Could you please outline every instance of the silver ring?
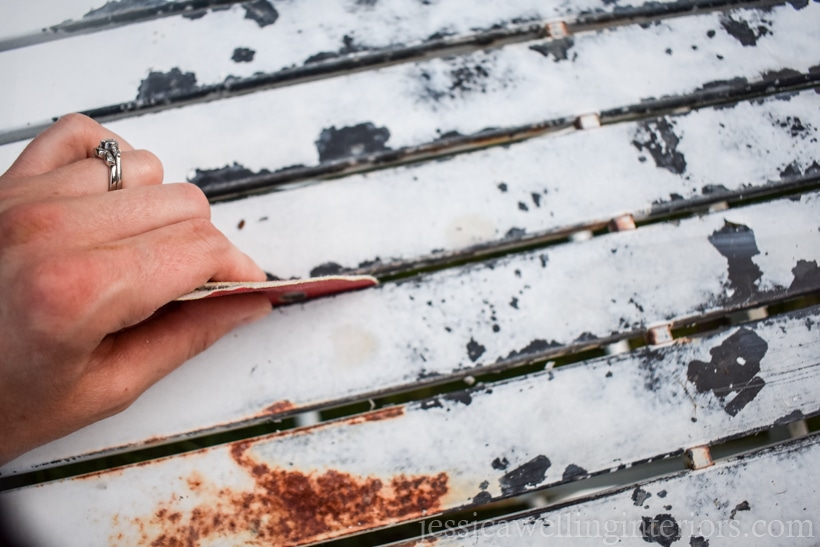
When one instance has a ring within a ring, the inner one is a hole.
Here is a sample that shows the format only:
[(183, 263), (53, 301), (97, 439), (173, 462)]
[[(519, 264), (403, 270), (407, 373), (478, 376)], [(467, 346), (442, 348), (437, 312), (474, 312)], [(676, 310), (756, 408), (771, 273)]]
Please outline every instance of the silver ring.
[(109, 183), (108, 190), (110, 191), (122, 189), (121, 155), (118, 143), (115, 139), (103, 139), (95, 150), (95, 155), (104, 161), (109, 168)]

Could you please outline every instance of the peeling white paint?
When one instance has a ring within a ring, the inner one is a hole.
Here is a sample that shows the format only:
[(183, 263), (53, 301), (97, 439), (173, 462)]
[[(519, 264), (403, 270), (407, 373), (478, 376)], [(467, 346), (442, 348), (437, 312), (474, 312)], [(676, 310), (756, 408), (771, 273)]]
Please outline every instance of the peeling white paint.
[(725, 461), (701, 471), (678, 474), (599, 496), (559, 509), (530, 512), (502, 523), (478, 522), (458, 530), (442, 521), (419, 531), (426, 541), (402, 543), (402, 547), (428, 545), (435, 532), (440, 534), (434, 545), (444, 547), (470, 545), (478, 547), (539, 546), (551, 541), (571, 541), (572, 545), (645, 545), (653, 542), (652, 537), (647, 538), (648, 524), (666, 522), (667, 537), (653, 543), (703, 546), (716, 544), (770, 547), (813, 546), (817, 544), (818, 522), (813, 508), (820, 502), (820, 492), (815, 483), (805, 479), (813, 475), (820, 453), (818, 440), (815, 436), (796, 443), (758, 451), (746, 456)]
[[(522, 230), (530, 236), (570, 229), (577, 225), (603, 223), (627, 211), (642, 218), (659, 202), (669, 203), (674, 195), (686, 200), (704, 197), (706, 187), (723, 187), (730, 192), (749, 191), (780, 180), (781, 174), (792, 162), (801, 173), (817, 161), (817, 140), (820, 136), (820, 97), (810, 89), (786, 101), (770, 98), (761, 103), (744, 101), (729, 109), (707, 109), (667, 118), (686, 162), (686, 170), (679, 174), (657, 166), (650, 154), (633, 145), (642, 123), (616, 124), (597, 130), (537, 138), (505, 147), (479, 151), (441, 161), (383, 170), (291, 190), (215, 204), (212, 208), (212, 221), (237, 245), (269, 271), (281, 277), (306, 276), (319, 265), (330, 261), (350, 270), (377, 259), (384, 263), (429, 257), (436, 258), (480, 244), (499, 242), (512, 230)], [(794, 137), (780, 125), (796, 118), (802, 121), (806, 135)]]
[[(34, 465), (156, 437), (162, 438), (247, 420), (264, 414), (269, 405), (286, 399), (298, 407), (350, 396), (364, 397), (379, 390), (414, 385), (427, 374), (466, 374), (473, 369), (508, 359), (531, 345), (568, 344), (590, 334), (598, 337), (644, 329), (649, 325), (708, 314), (725, 308), (728, 262), (707, 239), (723, 227), (727, 214), (752, 228), (759, 249), (778, 262), (777, 272), (801, 260), (820, 262), (819, 201), (813, 193), (798, 202), (787, 200), (726, 211), (673, 224), (661, 224), (500, 259), (493, 262), (450, 269), (413, 280), (275, 310), (269, 318), (234, 332), (151, 388), (128, 410), (23, 456), (4, 467), (5, 472), (19, 471)], [(364, 343), (341, 348), (332, 341), (340, 328), (363, 333)]]
[[(18, 127), (46, 121), (53, 115), (128, 102), (135, 99), (140, 82), (151, 72), (167, 72), (174, 68), (195, 74), (199, 85), (221, 84), (228, 78), (245, 78), (260, 72), (273, 73), (301, 66), (319, 54), (337, 54), (345, 48), (366, 51), (418, 45), (436, 34), (454, 38), (501, 26), (515, 26), (514, 20), (541, 23), (552, 18), (569, 18), (595, 10), (611, 14), (615, 5), (603, 5), (597, 0), (585, 0), (568, 5), (560, 1), (513, 0), (500, 3), (467, 0), (428, 3), (411, 0), (394, 0), (367, 5), (350, 0), (272, 1), (279, 16), (274, 24), (262, 27), (246, 17), (240, 2), (192, 20), (180, 15), (165, 17), (115, 28), (4, 52), (0, 59), (0, 72), (14, 74), (21, 84), (13, 89), (3, 89), (0, 98), (4, 101), (34, 93), (48, 100), (35, 100), (30, 96), (11, 112), (3, 112), (2, 127)], [(8, 0), (0, 6), (0, 41), (60, 23), (67, 19), (80, 20), (94, 2), (34, 0)], [(140, 44), (102, 71), (97, 61), (102, 44)], [(235, 48), (246, 48), (256, 52), (250, 62), (236, 62), (232, 59)], [(61, 93), (67, 81), (82, 89), (71, 93)]]
[[(413, 403), (395, 417), (372, 421), (326, 423), (317, 427), (270, 436), (252, 442), (247, 454), (273, 468), (317, 474), (330, 470), (367, 478), (447, 473), (450, 490), (441, 509), (452, 509), (468, 504), (482, 491), (496, 498), (504, 493), (505, 476), (539, 457), (547, 466), (529, 488), (560, 482), (570, 464), (594, 473), (764, 427), (795, 411), (813, 412), (820, 404), (820, 392), (816, 388), (820, 354), (816, 335), (817, 315), (804, 317), (772, 319), (746, 327), (767, 343), (768, 349), (760, 364), (760, 375), (767, 384), (739, 414), (731, 417), (712, 393), (698, 393), (687, 379), (687, 363), (696, 360), (710, 361), (713, 350), (738, 332), (739, 328), (658, 350), (606, 358), (493, 385), (490, 390), (476, 388), (466, 401), (442, 395), (436, 403)], [(186, 484), (192, 475), (223, 490), (252, 491), (249, 473), (230, 460), (231, 446), (222, 446), (133, 468), (12, 491), (3, 496), (15, 507), (24, 526), (47, 539), (64, 535), (71, 545), (89, 544), (125, 529), (127, 544), (135, 532), (126, 523), (155, 514), (157, 504), (171, 499), (170, 511), (190, 511), (216, 493), (194, 489)], [(681, 507), (672, 487), (667, 500), (650, 500), (650, 508), (668, 503)], [(797, 401), (784, 402), (784, 394), (797, 395)], [(99, 526), (77, 526), (96, 518)], [(707, 485), (701, 485), (700, 494), (714, 490)], [(123, 526), (111, 526), (114, 514)], [(121, 496), (126, 487), (130, 496)]]
[[(634, 104), (646, 98), (689, 93), (709, 82), (743, 77), (758, 81), (763, 73), (787, 68), (805, 72), (818, 61), (802, 53), (820, 38), (820, 26), (815, 24), (820, 7), (812, 3), (798, 12), (789, 5), (771, 9), (771, 32), (759, 39), (757, 47), (747, 47), (721, 30), (718, 13), (674, 19), (646, 28), (634, 25), (576, 35), (569, 60), (557, 62), (529, 48), (531, 43), (510, 45), (499, 50), (479, 51), (465, 55), (389, 67), (150, 114), (109, 123), (109, 127), (138, 147), (151, 149), (163, 160), (168, 181), (185, 180), (198, 170), (218, 169), (237, 163), (255, 172), (264, 169), (273, 171), (297, 164), (314, 165), (318, 162), (317, 140), (324, 129), (351, 126), (368, 122), (391, 133), (386, 145), (394, 149), (432, 141), (449, 131), (470, 134), (489, 127), (506, 127)], [(0, 146), (0, 165), (10, 163), (20, 144)], [(25, 100), (9, 98), (12, 105), (36, 103), (24, 89)], [(701, 37), (697, 51), (691, 48), (693, 36)], [(0, 125), (13, 128), (18, 122), (5, 119)], [(705, 38), (707, 31), (718, 29), (714, 39)], [(752, 13), (741, 9), (736, 17)], [(459, 83), (466, 74), (471, 81)]]

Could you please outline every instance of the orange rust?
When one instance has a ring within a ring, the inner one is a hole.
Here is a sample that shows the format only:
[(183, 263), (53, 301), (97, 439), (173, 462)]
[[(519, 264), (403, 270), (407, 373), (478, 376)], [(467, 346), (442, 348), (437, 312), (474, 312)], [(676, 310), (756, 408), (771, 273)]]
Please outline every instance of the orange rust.
[(636, 229), (635, 221), (633, 215), (629, 214), (625, 214), (618, 217), (614, 218), (609, 222), (608, 226), (609, 232), (618, 232), (634, 230)]
[[(173, 495), (149, 516), (132, 520), (141, 533), (141, 543), (157, 547), (194, 546), (220, 538), (232, 538), (244, 545), (297, 545), (336, 537), (398, 521), (416, 518), (440, 509), (442, 499), (448, 492), (448, 474), (409, 476), (402, 474), (389, 479), (358, 476), (334, 470), (310, 472), (277, 468), (256, 460), (249, 455), (250, 440), (232, 444), (230, 454), (239, 467), (254, 479), (254, 486), (249, 490), (237, 490), (204, 484), (201, 475), (194, 473), (187, 479), (189, 486), (194, 485), (198, 491), (189, 493), (185, 496)], [(374, 419), (384, 419), (403, 414), (403, 407), (390, 407), (373, 413)], [(189, 511), (179, 510), (179, 500), (192, 494), (203, 500)]]
[(205, 481), (203, 477), (199, 473), (195, 471), (186, 479), (187, 484), (189, 488), (193, 493), (199, 490)]
[(262, 415), (276, 414), (285, 412), (296, 408), (295, 404), (288, 400), (284, 400), (273, 403), (263, 410)]
[(347, 421), (349, 425), (362, 423), (365, 422), (372, 422), (395, 418), (403, 416), (405, 412), (405, 408), (402, 406), (390, 406), (374, 411), (368, 412), (364, 414), (351, 418)]
[(649, 345), (661, 345), (668, 344), (674, 341), (670, 325), (663, 325), (656, 327), (650, 328), (647, 332), (645, 337)]
[(405, 414), (404, 407), (400, 406), (392, 406), (390, 407), (386, 407), (379, 410), (368, 413), (362, 416), (365, 421), (377, 421), (399, 417)]

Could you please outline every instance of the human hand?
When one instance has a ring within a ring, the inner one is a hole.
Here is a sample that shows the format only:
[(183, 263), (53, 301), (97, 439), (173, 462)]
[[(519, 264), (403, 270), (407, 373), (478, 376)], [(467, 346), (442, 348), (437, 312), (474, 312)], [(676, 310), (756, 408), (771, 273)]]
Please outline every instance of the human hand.
[[(249, 258), (233, 246), (211, 223), (209, 204), (202, 192), (192, 184), (162, 184), (162, 165), (151, 153), (137, 150), (87, 117), (69, 114), (33, 140), (7, 172), (0, 177), (0, 421), (0, 465), (27, 451), (127, 408), (147, 388), (239, 324), (260, 318), (272, 310), (268, 299), (260, 293), (188, 302), (171, 301), (208, 281), (236, 280), (263, 281), (266, 274)], [(108, 167), (92, 153), (102, 139), (117, 138), (122, 152), (123, 190), (108, 192)]]

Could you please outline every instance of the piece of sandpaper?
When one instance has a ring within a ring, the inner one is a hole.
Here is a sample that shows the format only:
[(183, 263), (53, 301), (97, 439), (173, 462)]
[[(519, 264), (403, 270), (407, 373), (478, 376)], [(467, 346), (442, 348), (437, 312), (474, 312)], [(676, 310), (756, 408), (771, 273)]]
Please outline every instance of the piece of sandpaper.
[(210, 282), (178, 298), (177, 301), (188, 301), (251, 292), (264, 292), (274, 306), (304, 301), (319, 297), (362, 288), (370, 287), (378, 284), (378, 280), (371, 276), (325, 276), (306, 279), (282, 280), (259, 282)]

